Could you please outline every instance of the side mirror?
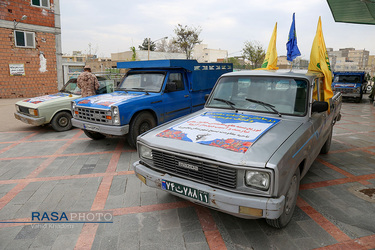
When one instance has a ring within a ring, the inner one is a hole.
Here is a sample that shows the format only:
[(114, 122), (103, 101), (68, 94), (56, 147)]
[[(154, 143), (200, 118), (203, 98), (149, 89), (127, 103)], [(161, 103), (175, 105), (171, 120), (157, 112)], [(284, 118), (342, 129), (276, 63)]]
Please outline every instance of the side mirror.
[(165, 89), (166, 94), (168, 92), (172, 92), (177, 90), (177, 86), (175, 82), (167, 82)]
[(327, 102), (321, 101), (316, 101), (312, 103), (312, 113), (316, 112), (320, 113), (328, 110), (328, 106), (329, 107)]
[(210, 94), (205, 94), (204, 98), (206, 102), (208, 99)]

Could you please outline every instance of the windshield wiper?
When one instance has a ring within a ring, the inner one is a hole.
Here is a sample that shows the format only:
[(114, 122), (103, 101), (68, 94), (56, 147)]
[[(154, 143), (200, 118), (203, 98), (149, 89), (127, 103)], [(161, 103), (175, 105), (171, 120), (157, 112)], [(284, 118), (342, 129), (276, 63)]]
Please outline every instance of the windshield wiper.
[(121, 91), (125, 91), (127, 94), (128, 92), (126, 88), (122, 88), (118, 87), (117, 86), (116, 91), (118, 90)]
[(231, 107), (233, 109), (234, 109), (237, 114), (238, 112), (238, 111), (236, 107), (235, 108), (235, 103), (231, 102), (231, 101), (219, 98), (214, 98), (214, 100), (220, 101), (225, 103)]
[(72, 94), (73, 93), (67, 90), (63, 89), (59, 91), (59, 92)]
[(146, 95), (149, 95), (148, 91), (147, 91), (143, 88), (130, 88), (133, 90), (137, 90), (146, 92)]
[(270, 108), (270, 109), (279, 115), (280, 118), (282, 116), (280, 112), (279, 111), (275, 109), (275, 106), (268, 103), (267, 103), (257, 100), (246, 98), (247, 101), (259, 104), (263, 105), (262, 106)]

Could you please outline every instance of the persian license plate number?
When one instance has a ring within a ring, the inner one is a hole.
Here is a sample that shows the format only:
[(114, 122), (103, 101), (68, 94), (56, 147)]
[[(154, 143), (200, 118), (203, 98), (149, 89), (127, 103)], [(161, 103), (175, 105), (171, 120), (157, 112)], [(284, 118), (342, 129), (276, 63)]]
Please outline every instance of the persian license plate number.
[(209, 204), (209, 193), (193, 188), (189, 187), (173, 182), (168, 181), (166, 180), (162, 180), (162, 189), (170, 191), (184, 196), (190, 198)]

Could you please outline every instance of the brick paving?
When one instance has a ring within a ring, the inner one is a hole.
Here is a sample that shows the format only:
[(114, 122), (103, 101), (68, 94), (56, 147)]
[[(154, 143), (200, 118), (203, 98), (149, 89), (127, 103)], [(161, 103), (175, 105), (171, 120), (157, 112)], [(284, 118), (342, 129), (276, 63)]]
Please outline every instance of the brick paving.
[[(159, 190), (149, 188), (135, 177), (132, 165), (138, 158), (137, 153), (129, 147), (125, 138), (108, 138), (98, 141), (89, 140), (80, 130), (75, 129), (65, 132), (55, 132), (49, 127), (35, 127), (18, 125), (14, 131), (10, 128), (0, 130), (0, 162), (0, 221), (12, 223), (0, 223), (0, 249), (163, 249), (167, 247), (173, 249), (351, 249), (375, 249), (375, 198), (361, 196), (357, 190), (375, 188), (375, 107), (364, 99), (361, 104), (344, 102), (342, 109), (342, 120), (335, 125), (330, 154), (319, 156), (301, 183), (297, 207), (291, 222), (286, 228), (280, 230), (269, 227), (264, 220), (244, 220), (196, 205)], [(84, 224), (39, 224), (31, 223), (31, 212), (42, 211), (111, 211), (114, 215), (114, 223), (110, 224), (88, 223)]]

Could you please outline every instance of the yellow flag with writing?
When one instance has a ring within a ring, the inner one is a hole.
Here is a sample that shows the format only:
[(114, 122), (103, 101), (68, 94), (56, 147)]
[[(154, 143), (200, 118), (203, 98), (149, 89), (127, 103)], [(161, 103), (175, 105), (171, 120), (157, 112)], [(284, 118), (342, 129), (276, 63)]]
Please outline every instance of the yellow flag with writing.
[[(310, 62), (307, 70), (322, 72), (324, 75), (324, 83), (323, 87), (324, 91), (324, 101), (329, 103), (329, 99), (333, 96), (332, 87), (331, 88), (332, 82), (332, 74), (330, 66), (329, 58), (327, 52), (322, 30), (321, 17), (319, 19), (316, 34), (313, 43), (310, 56)], [(314, 90), (314, 98), (317, 99), (316, 93)]]
[(266, 54), (265, 58), (262, 65), (260, 69), (272, 70), (276, 70), (278, 69), (277, 64), (277, 54), (276, 45), (277, 27), (277, 22), (276, 22), (272, 35)]

